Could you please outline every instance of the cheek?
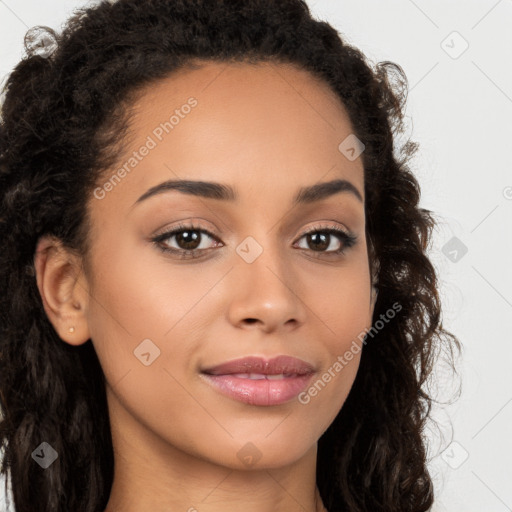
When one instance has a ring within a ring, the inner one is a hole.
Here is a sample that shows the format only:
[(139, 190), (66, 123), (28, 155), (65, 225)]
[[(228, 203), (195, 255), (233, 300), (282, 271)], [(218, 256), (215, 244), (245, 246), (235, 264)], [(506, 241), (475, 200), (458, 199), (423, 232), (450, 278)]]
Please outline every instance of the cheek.
[(371, 282), (365, 245), (361, 245), (339, 268), (328, 271), (324, 268), (318, 268), (311, 272), (305, 273), (302, 295), (314, 314), (310, 316), (311, 321), (319, 323), (323, 329), (317, 332), (325, 337), (328, 348), (332, 355), (344, 352), (353, 339), (357, 339), (361, 332), (370, 327), (372, 319), (371, 300)]
[(318, 325), (313, 331), (316, 343), (320, 343), (325, 351), (326, 356), (320, 372), (303, 394), (299, 396), (299, 401), (308, 411), (305, 421), (311, 423), (311, 428), (321, 420), (323, 429), (327, 428), (341, 409), (351, 389), (359, 367), (365, 332), (371, 327), (372, 313), (370, 306), (371, 287), (367, 261), (363, 254), (360, 259), (343, 269), (332, 278), (328, 279), (319, 275), (309, 277), (307, 283), (307, 303), (316, 314), (310, 319)]
[[(152, 430), (181, 444), (193, 447), (204, 434), (205, 410), (188, 390), (193, 372), (190, 361), (197, 347), (191, 335), (197, 318), (206, 314), (197, 300), (205, 296), (216, 280), (208, 277), (197, 279), (197, 271), (184, 265), (171, 267), (166, 261), (156, 267), (154, 258), (140, 252), (133, 258), (134, 250), (120, 250), (120, 243), (116, 251), (98, 250), (94, 262), (94, 279), (88, 316), (91, 337), (108, 384), (109, 404), (112, 421), (132, 425), (143, 436)], [(186, 417), (176, 421), (176, 411), (187, 411)], [(207, 425), (213, 431), (220, 426), (213, 421)], [(220, 428), (219, 436), (225, 434)]]
[[(205, 295), (209, 286), (208, 279), (194, 279), (194, 272), (183, 265), (173, 268), (165, 260), (157, 266), (151, 251), (137, 251), (120, 238), (96, 246), (92, 263), (93, 275), (88, 312), (88, 319), (90, 335), (106, 376), (112, 383), (129, 371), (134, 372), (146, 367), (143, 362), (154, 361), (151, 366), (169, 358), (168, 349), (175, 333), (201, 296)], [(179, 352), (187, 349), (184, 344), (177, 344), (172, 350), (173, 358), (180, 358)]]
[(94, 259), (91, 313), (88, 318), (96, 335), (103, 337), (106, 332), (112, 334), (117, 333), (116, 337), (128, 335), (133, 342), (152, 337), (159, 339), (165, 338), (174, 328), (194, 307), (198, 300), (205, 295), (214, 283), (207, 273), (198, 280), (199, 266), (183, 264), (177, 264), (159, 253), (157, 248), (146, 248), (142, 250), (127, 237), (119, 237), (118, 241), (98, 246)]

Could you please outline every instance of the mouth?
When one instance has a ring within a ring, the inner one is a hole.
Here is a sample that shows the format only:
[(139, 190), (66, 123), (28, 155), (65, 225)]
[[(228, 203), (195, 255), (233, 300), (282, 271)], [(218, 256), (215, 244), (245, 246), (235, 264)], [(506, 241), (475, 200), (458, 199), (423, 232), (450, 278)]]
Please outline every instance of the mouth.
[(285, 378), (296, 377), (296, 374), (283, 374), (285, 373), (277, 374), (270, 374), (248, 373), (235, 373), (233, 374), (228, 374), (234, 377), (243, 379), (256, 380), (261, 380), (265, 379), (270, 380), (280, 380)]
[(227, 362), (201, 371), (201, 377), (217, 391), (230, 398), (250, 405), (265, 406), (279, 405), (290, 401), (305, 389), (315, 371), (313, 366), (300, 359), (288, 356), (280, 356), (269, 360), (258, 357), (248, 357)]

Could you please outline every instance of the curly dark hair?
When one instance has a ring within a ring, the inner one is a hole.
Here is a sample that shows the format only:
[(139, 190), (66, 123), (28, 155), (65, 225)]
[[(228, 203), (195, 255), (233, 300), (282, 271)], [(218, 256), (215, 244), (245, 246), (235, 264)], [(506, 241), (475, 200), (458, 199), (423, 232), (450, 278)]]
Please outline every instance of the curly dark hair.
[[(330, 24), (313, 18), (304, 0), (117, 0), (76, 11), (59, 35), (45, 26), (30, 30), (25, 39), (26, 55), (9, 76), (4, 87), (0, 129), (0, 239), (4, 240), (0, 258), (0, 437), (4, 454), (1, 470), (10, 479), (16, 512), (102, 512), (107, 504), (113, 479), (113, 451), (105, 389), (105, 378), (90, 339), (80, 347), (63, 343), (45, 314), (35, 278), (33, 261), (37, 241), (44, 234), (54, 235), (69, 248), (86, 255), (89, 228), (86, 204), (103, 173), (120, 153), (131, 101), (142, 88), (195, 61), (291, 63), (329, 84), (347, 110), (355, 134), (364, 144), (365, 206), (367, 238), (379, 292), (374, 314), (374, 322), (396, 302), (403, 308), (393, 321), (365, 342), (359, 369), (346, 403), (318, 443), (317, 484), (324, 503), (330, 512), (421, 512), (430, 509), (434, 499), (433, 484), (427, 468), (425, 428), (434, 399), (427, 386), (440, 350), (461, 349), (457, 338), (443, 328), (436, 272), (427, 254), (435, 222), (432, 212), (419, 207), (420, 191), (409, 162), (419, 146), (409, 140), (399, 148), (394, 137), (404, 132), (404, 109), (409, 85), (401, 66), (388, 61), (372, 65), (360, 50), (348, 45)], [(45, 472), (31, 462), (31, 454), (44, 438), (60, 455)], [(45, 56), (33, 41), (43, 35), (46, 39)]]

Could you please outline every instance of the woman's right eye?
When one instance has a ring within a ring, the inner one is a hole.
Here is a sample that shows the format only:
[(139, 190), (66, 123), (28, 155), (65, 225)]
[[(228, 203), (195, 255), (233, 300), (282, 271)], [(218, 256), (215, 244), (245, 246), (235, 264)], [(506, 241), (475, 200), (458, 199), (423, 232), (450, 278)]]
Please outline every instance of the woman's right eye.
[[(190, 225), (181, 225), (170, 231), (158, 235), (152, 239), (162, 251), (175, 254), (184, 258), (190, 258), (199, 257), (196, 253), (207, 251), (210, 247), (202, 247), (205, 236), (219, 243), (221, 243), (213, 234), (206, 230), (196, 226)], [(173, 242), (178, 247), (172, 247)]]

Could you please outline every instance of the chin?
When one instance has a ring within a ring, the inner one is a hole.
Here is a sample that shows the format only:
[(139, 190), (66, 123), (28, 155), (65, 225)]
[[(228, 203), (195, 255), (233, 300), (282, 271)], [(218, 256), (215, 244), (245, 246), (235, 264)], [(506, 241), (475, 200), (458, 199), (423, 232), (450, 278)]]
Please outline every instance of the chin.
[(309, 454), (313, 450), (316, 455), (316, 439), (297, 438), (288, 431), (284, 430), (280, 433), (262, 434), (261, 430), (253, 436), (235, 437), (219, 454), (210, 452), (208, 458), (214, 463), (236, 470), (246, 470), (250, 471), (257, 470), (282, 468), (293, 464)]

